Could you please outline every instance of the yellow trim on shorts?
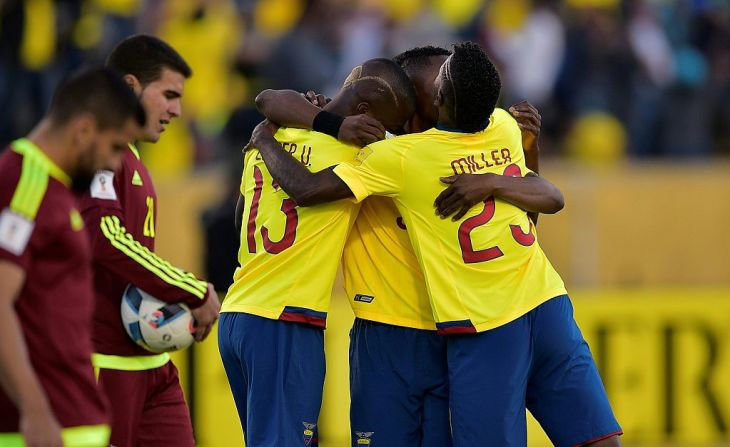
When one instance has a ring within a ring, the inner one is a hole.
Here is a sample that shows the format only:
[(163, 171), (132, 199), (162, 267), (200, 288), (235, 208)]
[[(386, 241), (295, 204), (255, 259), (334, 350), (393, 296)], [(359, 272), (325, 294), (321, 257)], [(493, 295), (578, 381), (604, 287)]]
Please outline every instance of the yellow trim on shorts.
[[(97, 425), (81, 426), (62, 428), (62, 439), (65, 447), (105, 447), (109, 445), (110, 434), (111, 430), (108, 425), (103, 424)], [(13, 432), (14, 433), (0, 433), (0, 446), (7, 447), (27, 447), (22, 434)]]
[(146, 356), (121, 356), (92, 353), (92, 363), (95, 369), (107, 369), (129, 371), (139, 371), (155, 369), (163, 366), (170, 361), (170, 357), (168, 353), (163, 353), (158, 355)]

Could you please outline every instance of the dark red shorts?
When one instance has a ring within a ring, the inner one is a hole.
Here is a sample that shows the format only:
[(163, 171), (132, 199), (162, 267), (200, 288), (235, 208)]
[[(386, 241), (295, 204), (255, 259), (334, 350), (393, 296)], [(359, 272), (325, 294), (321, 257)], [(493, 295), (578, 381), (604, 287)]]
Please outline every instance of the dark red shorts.
[(180, 386), (177, 370), (171, 361), (163, 366), (152, 370), (134, 371), (126, 371), (107, 369), (99, 369), (99, 383), (110, 401), (112, 421), (111, 446), (118, 447), (172, 446), (179, 447), (191, 447), (195, 445), (189, 411)]

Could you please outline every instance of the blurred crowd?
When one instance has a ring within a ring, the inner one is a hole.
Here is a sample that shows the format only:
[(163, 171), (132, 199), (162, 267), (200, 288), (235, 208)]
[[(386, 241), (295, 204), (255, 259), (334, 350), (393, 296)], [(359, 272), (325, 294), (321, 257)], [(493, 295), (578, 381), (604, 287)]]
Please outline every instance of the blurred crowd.
[(706, 157), (730, 154), (730, 0), (201, 0), (0, 0), (0, 145), (25, 133), (40, 117), (56, 84), (65, 74), (83, 64), (102, 62), (114, 44), (125, 36), (139, 32), (158, 34), (181, 52), (195, 71), (184, 96), (184, 117), (147, 156), (155, 174), (177, 176), (215, 160), (235, 157), (259, 118), (252, 105), (256, 93), (264, 88), (289, 88), (334, 94), (352, 67), (369, 58), (394, 55), (410, 47), (428, 44), (446, 46), (458, 40), (476, 40), (486, 47), (497, 63), (503, 76), (503, 107), (526, 98), (538, 107), (543, 115), (542, 149), (544, 154), (607, 163), (629, 157)]

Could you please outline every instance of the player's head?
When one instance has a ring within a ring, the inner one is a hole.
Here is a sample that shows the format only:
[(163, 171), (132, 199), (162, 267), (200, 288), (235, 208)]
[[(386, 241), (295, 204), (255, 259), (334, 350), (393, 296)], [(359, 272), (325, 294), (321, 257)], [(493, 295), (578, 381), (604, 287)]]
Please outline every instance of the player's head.
[(436, 96), (436, 90), (434, 86), (434, 82), (439, 73), (440, 67), (451, 54), (447, 49), (431, 46), (423, 46), (410, 49), (395, 56), (392, 60), (402, 67), (414, 85), (417, 100), (415, 113), (406, 125), (405, 130), (408, 133), (422, 132), (435, 126), (438, 120), (438, 108), (435, 104)]
[(493, 112), (500, 94), (501, 83), (498, 71), (485, 52), (478, 44), (470, 42), (454, 45), (453, 55), (449, 56), (442, 66), (435, 82), (437, 93), (436, 104), (439, 108), (439, 120), (448, 122), (452, 125), (463, 131), (472, 133), (484, 130), (488, 124), (489, 118)]
[(145, 111), (138, 99), (130, 89), (119, 74), (109, 69), (100, 67), (83, 70), (65, 80), (56, 90), (49, 109), (48, 118), (49, 125), (54, 131), (67, 137), (70, 163), (74, 189), (80, 191), (87, 190), (96, 172), (101, 169), (118, 169), (128, 143), (141, 131), (146, 121)]
[(181, 102), (185, 80), (192, 75), (192, 70), (176, 50), (160, 39), (150, 35), (134, 35), (123, 40), (113, 49), (107, 60), (106, 65), (122, 74), (127, 82), (139, 97), (147, 113), (148, 121), (139, 139), (152, 142), (158, 141), (167, 124), (174, 118), (180, 115), (182, 110)]
[(344, 102), (351, 115), (365, 113), (380, 121), (388, 132), (396, 134), (402, 133), (403, 126), (410, 119), (415, 109), (415, 92), (412, 84), (408, 77), (401, 67), (390, 59), (379, 58), (369, 60), (353, 69), (345, 81), (339, 93), (333, 102)]

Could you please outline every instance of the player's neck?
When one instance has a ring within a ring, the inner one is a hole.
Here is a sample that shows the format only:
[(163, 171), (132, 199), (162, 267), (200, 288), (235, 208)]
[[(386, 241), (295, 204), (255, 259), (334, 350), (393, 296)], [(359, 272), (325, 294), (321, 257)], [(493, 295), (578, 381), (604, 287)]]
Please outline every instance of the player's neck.
[(32, 142), (54, 163), (67, 174), (73, 172), (75, 168), (72, 154), (69, 150), (73, 143), (67, 141), (68, 136), (54, 128), (48, 119), (44, 119), (29, 133), (27, 138)]
[(436, 127), (442, 129), (451, 129), (458, 130), (458, 126), (456, 122), (450, 115), (445, 107), (441, 106), (440, 105), (438, 119)]

